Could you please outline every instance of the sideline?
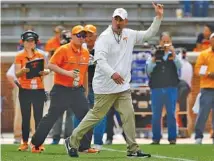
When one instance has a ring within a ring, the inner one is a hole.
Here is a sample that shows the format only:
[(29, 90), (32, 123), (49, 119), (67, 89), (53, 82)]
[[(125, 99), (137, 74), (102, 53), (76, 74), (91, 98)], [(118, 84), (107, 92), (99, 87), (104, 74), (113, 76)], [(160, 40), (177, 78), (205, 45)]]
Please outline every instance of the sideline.
[[(195, 160), (186, 159), (182, 158), (170, 157), (158, 155), (152, 155), (152, 157), (156, 158), (165, 159), (169, 159), (179, 161), (197, 161)], [(117, 152), (126, 153), (126, 151), (119, 150), (108, 148), (104, 148), (103, 146), (102, 150), (111, 151)], [(144, 158), (143, 158), (141, 159), (146, 159)]]

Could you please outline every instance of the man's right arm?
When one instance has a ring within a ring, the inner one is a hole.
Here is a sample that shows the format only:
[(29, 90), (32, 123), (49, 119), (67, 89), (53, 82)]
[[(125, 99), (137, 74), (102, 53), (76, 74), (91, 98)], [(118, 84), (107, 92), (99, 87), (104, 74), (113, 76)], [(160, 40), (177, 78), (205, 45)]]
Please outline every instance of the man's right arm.
[(97, 62), (97, 67), (98, 65), (100, 69), (104, 72), (107, 77), (111, 78), (111, 77), (116, 71), (113, 70), (109, 65), (106, 60), (102, 59), (99, 59), (95, 62)]
[(95, 47), (95, 53), (94, 60), (97, 64), (97, 65), (104, 73), (107, 77), (112, 79), (116, 84), (123, 84), (124, 80), (125, 79), (121, 77), (119, 73), (118, 73), (109, 65), (107, 60), (108, 60), (109, 49), (108, 42), (104, 36), (100, 36), (96, 42)]
[(60, 67), (64, 62), (65, 60), (64, 61), (65, 54), (64, 56), (65, 50), (64, 52), (62, 48), (58, 48), (55, 53), (51, 58), (48, 65), (48, 68), (53, 71), (59, 74), (64, 75), (69, 77), (73, 77), (74, 78), (78, 76), (79, 75), (75, 73), (74, 70), (68, 71)]
[(62, 48), (58, 48), (60, 49), (56, 50), (56, 54), (52, 56), (48, 64), (48, 67), (50, 70), (62, 75), (66, 75), (66, 70), (62, 69), (60, 66), (63, 64), (64, 60), (64, 52)]
[(108, 49), (108, 43), (106, 39), (106, 37), (102, 36), (100, 36), (96, 42), (95, 45), (95, 51), (94, 60), (98, 67), (104, 72), (107, 77), (111, 78), (111, 77), (116, 71), (115, 72), (109, 64), (108, 64), (107, 60), (107, 56), (109, 52)]
[(68, 76), (68, 73), (66, 72), (69, 72), (61, 68), (57, 65), (55, 64), (49, 63), (48, 66), (49, 69), (59, 74), (63, 75)]

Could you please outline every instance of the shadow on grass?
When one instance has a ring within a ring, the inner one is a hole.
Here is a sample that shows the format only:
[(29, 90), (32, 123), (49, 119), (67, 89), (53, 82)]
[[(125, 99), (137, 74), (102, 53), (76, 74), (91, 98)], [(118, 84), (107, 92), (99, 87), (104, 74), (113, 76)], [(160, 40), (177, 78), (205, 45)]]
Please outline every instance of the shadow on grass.
[[(107, 161), (111, 160), (124, 159), (124, 157), (115, 157), (117, 156), (111, 157), (109, 157), (105, 156), (107, 157), (101, 156), (97, 156), (91, 157), (92, 156), (88, 157), (87, 156), (87, 160), (100, 160), (98, 159), (103, 160), (107, 160)], [(84, 157), (80, 157), (82, 156), (78, 157), (81, 159), (86, 158)]]
[(57, 156), (68, 156), (68, 158), (82, 159), (87, 158), (87, 160), (100, 160), (98, 159), (103, 160), (109, 160), (107, 161), (112, 160), (122, 159), (125, 157), (121, 156), (117, 156), (119, 157), (115, 156), (110, 157), (108, 156), (101, 156), (98, 154), (93, 154), (89, 156), (90, 155), (84, 154), (82, 155), (81, 153), (79, 157), (69, 157), (67, 153), (62, 153), (56, 152), (58, 153), (50, 152), (43, 152), (45, 153), (41, 153), (41, 155), (48, 156), (48, 155), (51, 156), (55, 156), (57, 153)]
[(68, 154), (64, 152), (42, 152), (41, 155), (60, 155), (64, 156), (67, 155), (68, 157)]

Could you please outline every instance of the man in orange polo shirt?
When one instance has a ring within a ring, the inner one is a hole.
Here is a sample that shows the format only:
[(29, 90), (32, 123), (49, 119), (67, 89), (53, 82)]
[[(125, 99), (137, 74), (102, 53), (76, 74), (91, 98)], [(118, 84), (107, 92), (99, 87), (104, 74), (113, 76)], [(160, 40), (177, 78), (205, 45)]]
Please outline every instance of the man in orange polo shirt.
[[(41, 121), (36, 131), (36, 132), (32, 138), (32, 142), (31, 151), (36, 153), (40, 152), (39, 146), (43, 143), (50, 130), (57, 119), (63, 114), (65, 110), (71, 108), (75, 115), (81, 121), (87, 113), (89, 109), (88, 104), (86, 97), (88, 92), (88, 70), (89, 54), (88, 50), (82, 47), (83, 42), (85, 41), (86, 33), (83, 26), (77, 25), (72, 30), (72, 38), (71, 42), (62, 46), (56, 50), (49, 63), (49, 69), (55, 72), (54, 82), (54, 86), (51, 91), (50, 95), (51, 97), (51, 101), (48, 113)], [(99, 151), (90, 148), (91, 139), (92, 135), (92, 130), (90, 130), (85, 136), (79, 150), (81, 151), (85, 151), (89, 153), (95, 153)]]
[(211, 47), (206, 50), (202, 51), (200, 55), (198, 57), (195, 66), (195, 74), (199, 76), (200, 76), (200, 87), (201, 91), (200, 102), (200, 107), (195, 126), (195, 134), (196, 144), (202, 144), (203, 135), (204, 127), (205, 129), (205, 124), (208, 118), (209, 114), (212, 108), (212, 125), (213, 135), (212, 133), (213, 145), (214, 143), (214, 33), (212, 33), (210, 37), (210, 41)]
[(60, 47), (60, 42), (61, 32), (66, 29), (64, 27), (59, 25), (60, 26), (56, 26), (54, 30), (54, 32), (55, 36), (54, 36), (48, 40), (45, 46), (45, 51), (49, 52), (50, 55), (54, 55), (52, 54), (54, 53), (56, 49)]

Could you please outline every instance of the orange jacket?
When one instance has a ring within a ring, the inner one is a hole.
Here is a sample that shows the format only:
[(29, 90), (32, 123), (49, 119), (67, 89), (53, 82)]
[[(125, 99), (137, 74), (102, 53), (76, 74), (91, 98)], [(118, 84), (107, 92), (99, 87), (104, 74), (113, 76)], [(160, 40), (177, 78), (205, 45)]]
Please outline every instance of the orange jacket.
[[(202, 51), (198, 57), (195, 65), (195, 74), (199, 76), (200, 76), (200, 88), (214, 88), (214, 79), (209, 78), (208, 75), (209, 72), (214, 72), (214, 50), (213, 52), (211, 47), (206, 50)], [(199, 74), (200, 69), (202, 65), (204, 65), (208, 67), (205, 75), (201, 76)]]
[(52, 38), (48, 40), (45, 46), (45, 51), (50, 52), (50, 51), (54, 51), (58, 48), (60, 47), (60, 42), (59, 38), (55, 37), (52, 37)]

